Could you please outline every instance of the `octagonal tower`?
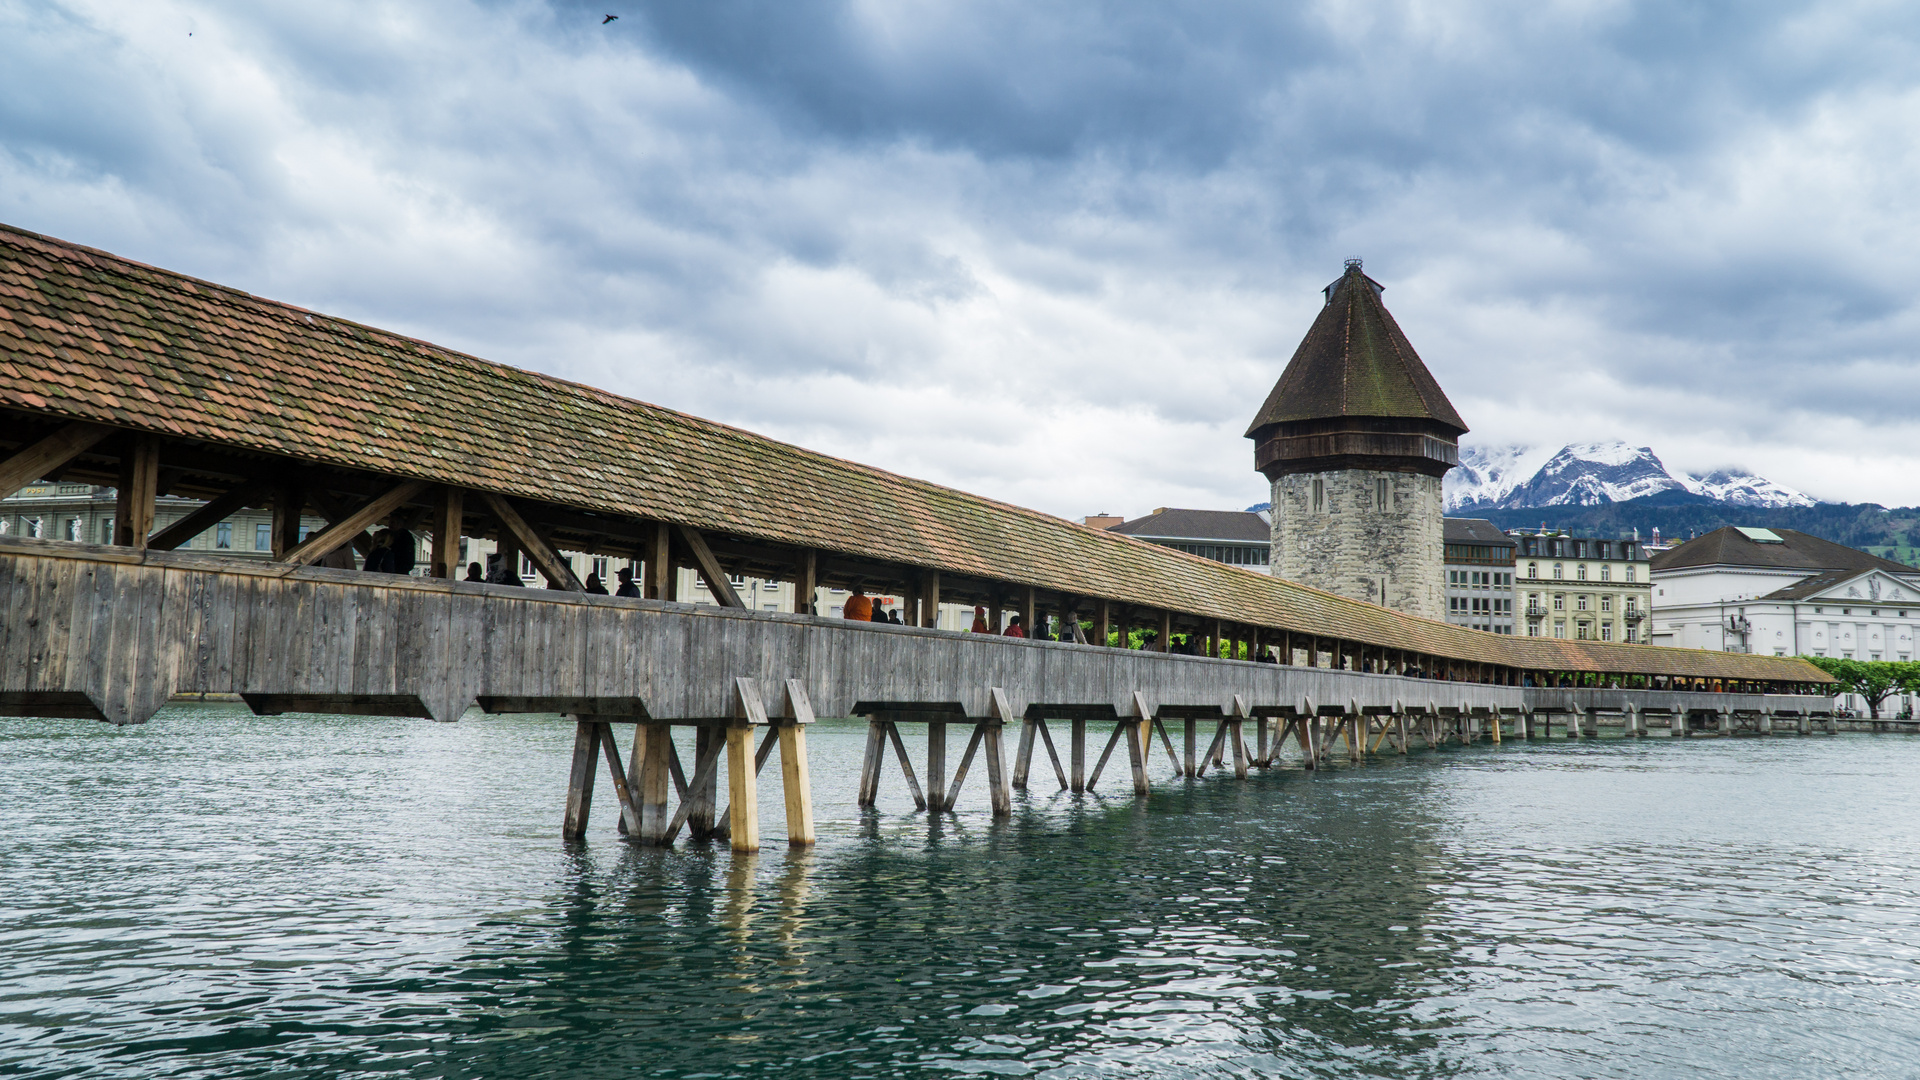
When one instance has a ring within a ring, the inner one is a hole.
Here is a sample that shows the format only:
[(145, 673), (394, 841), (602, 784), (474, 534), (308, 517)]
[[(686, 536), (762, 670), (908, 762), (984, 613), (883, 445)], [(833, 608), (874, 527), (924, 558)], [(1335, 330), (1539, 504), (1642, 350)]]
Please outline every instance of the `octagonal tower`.
[(1383, 286), (1367, 276), (1356, 258), (1325, 291), (1325, 304), (1246, 434), (1256, 442), (1256, 468), (1270, 479), (1272, 491), (1272, 573), (1344, 596), (1439, 620), (1445, 617), (1442, 476), (1458, 462), (1458, 440), (1468, 429), (1382, 302)]

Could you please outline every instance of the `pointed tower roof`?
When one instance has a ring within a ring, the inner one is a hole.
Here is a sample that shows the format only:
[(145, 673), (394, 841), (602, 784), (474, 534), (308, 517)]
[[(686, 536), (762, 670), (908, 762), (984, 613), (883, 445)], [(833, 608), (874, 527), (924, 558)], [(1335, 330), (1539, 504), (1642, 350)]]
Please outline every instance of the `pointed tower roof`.
[(1349, 260), (1342, 278), (1326, 287), (1326, 303), (1247, 431), (1251, 439), (1270, 425), (1342, 418), (1372, 418), (1420, 421), (1452, 429), (1454, 437), (1469, 430), (1381, 301), (1382, 286), (1363, 273), (1361, 260)]

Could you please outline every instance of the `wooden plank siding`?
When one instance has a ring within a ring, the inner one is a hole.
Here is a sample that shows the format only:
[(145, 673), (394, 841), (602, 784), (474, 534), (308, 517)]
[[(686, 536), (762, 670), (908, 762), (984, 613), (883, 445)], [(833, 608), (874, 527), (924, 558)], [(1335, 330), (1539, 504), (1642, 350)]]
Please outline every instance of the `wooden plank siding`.
[[(1146, 708), (1206, 706), (1232, 711), (1236, 695), (1252, 706), (1521, 710), (1532, 695), (1570, 693), (1124, 650), (764, 612), (264, 563), (182, 552), (152, 552), (13, 539), (0, 541), (0, 612), (7, 613), (0, 644), (0, 692), (83, 693), (105, 720), (143, 723), (174, 694), (250, 694), (324, 705), (328, 700), (406, 698), (394, 712), (453, 720), (480, 698), (640, 699), (655, 719), (719, 719), (735, 713), (734, 678), (752, 678), (771, 696), (796, 679), (820, 716), (847, 716), (857, 701), (959, 701), (973, 717), (995, 716), (992, 691), (1001, 688), (1012, 716), (1033, 702), (1103, 704), (1129, 716), (1139, 694)], [(1685, 698), (1712, 709), (1827, 708), (1831, 699), (1812, 694), (1787, 707), (1755, 695), (1644, 692), (1650, 707)]]

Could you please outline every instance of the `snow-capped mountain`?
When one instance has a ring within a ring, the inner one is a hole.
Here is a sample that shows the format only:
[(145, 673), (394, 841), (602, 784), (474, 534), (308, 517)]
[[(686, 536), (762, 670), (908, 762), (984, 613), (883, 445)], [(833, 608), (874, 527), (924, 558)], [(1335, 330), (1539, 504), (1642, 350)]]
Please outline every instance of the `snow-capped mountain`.
[(1527, 447), (1461, 447), (1461, 465), (1447, 474), (1444, 490), (1448, 512), (1569, 505), (1600, 505), (1670, 492), (1680, 492), (1735, 505), (1758, 507), (1813, 506), (1815, 501), (1801, 493), (1740, 470), (1719, 470), (1700, 476), (1670, 471), (1650, 449), (1617, 442), (1570, 444), (1556, 451)]

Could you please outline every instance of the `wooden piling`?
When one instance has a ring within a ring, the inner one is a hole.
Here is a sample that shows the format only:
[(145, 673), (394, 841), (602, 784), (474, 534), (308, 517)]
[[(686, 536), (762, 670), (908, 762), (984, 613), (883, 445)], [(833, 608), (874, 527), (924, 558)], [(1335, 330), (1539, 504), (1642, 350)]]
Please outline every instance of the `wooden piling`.
[(589, 821), (599, 746), (599, 732), (596, 724), (586, 716), (576, 717), (576, 735), (571, 767), (562, 834), (566, 840), (583, 838)]

